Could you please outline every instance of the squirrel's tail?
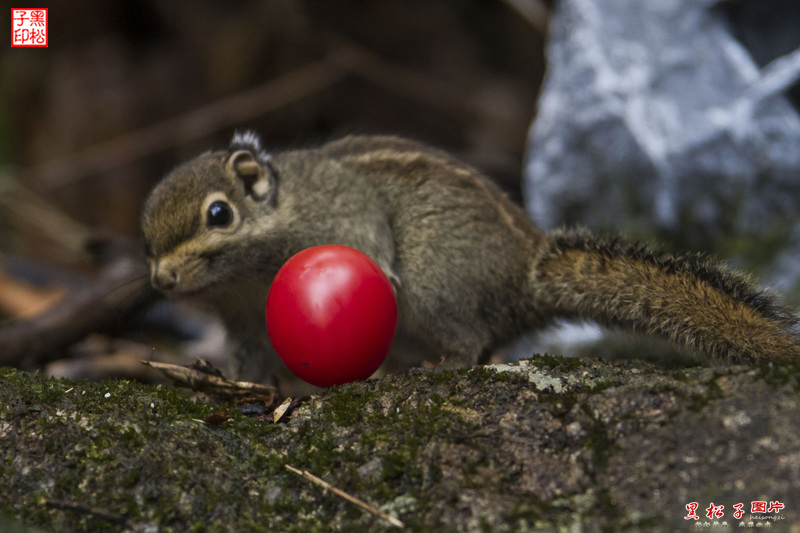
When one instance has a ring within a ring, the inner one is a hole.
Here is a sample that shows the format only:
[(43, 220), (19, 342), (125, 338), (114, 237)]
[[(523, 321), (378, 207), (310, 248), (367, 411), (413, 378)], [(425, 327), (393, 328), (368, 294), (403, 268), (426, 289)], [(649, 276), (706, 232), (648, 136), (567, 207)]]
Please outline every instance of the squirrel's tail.
[(797, 318), (777, 304), (771, 296), (757, 289), (746, 276), (697, 256), (658, 255), (644, 247), (598, 239), (584, 230), (558, 230), (548, 235), (549, 249), (537, 259), (531, 274), (535, 301), (540, 310), (555, 316), (589, 318), (606, 325), (621, 325), (643, 333), (656, 334), (691, 350), (732, 362), (782, 358), (800, 358), (800, 338)]

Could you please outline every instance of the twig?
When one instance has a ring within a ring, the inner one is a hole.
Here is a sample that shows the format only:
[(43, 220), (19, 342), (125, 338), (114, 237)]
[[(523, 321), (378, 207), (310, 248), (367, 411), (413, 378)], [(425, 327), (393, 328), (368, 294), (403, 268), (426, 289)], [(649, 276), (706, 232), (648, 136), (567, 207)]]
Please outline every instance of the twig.
[(278, 389), (274, 386), (242, 381), (233, 381), (222, 376), (214, 375), (202, 370), (195, 368), (172, 364), (144, 360), (140, 363), (158, 370), (178, 386), (189, 388), (194, 391), (201, 392), (227, 399), (237, 399), (251, 397), (261, 397), (269, 400), (267, 404), (272, 405), (279, 399)]
[(292, 472), (318, 485), (359, 506), (363, 509), (383, 519), (393, 526), (401, 528), (406, 526), (400, 520), (382, 512), (373, 506), (335, 487), (327, 482), (305, 470), (298, 469), (286, 463), (285, 467)]
[(173, 118), (91, 147), (84, 151), (50, 161), (30, 171), (31, 176), (43, 189), (50, 189), (74, 182), (93, 174), (103, 173), (169, 147), (197, 139), (224, 128), (232, 126), (258, 115), (277, 109), (324, 89), (339, 81), (346, 74), (325, 58), (319, 62), (303, 67), (262, 85)]

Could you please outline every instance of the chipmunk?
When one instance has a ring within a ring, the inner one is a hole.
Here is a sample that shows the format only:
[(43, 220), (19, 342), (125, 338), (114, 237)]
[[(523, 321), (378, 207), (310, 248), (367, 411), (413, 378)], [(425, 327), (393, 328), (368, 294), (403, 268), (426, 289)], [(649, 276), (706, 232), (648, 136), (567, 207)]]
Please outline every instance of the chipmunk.
[(402, 138), (386, 136), (352, 136), (311, 149), (267, 153), (255, 132), (236, 134), (227, 150), (208, 152), (176, 168), (155, 187), (144, 206), (142, 221), (152, 285), (168, 295), (188, 299), (210, 307), (221, 316), (235, 344), (236, 373), (242, 379), (263, 380), (280, 366), (268, 340), (263, 312), (270, 284), (281, 265), (299, 250), (322, 244), (344, 244), (366, 253), (380, 266), (395, 287), (399, 314), (398, 333), (387, 361), (391, 372), (444, 358), (444, 367), (474, 365), (519, 336), (559, 318), (582, 318), (663, 337), (688, 350), (731, 362), (800, 357), (800, 337), (796, 318), (742, 274), (696, 256), (659, 255), (642, 246), (595, 237), (583, 228), (544, 233), (499, 188), (477, 170), (443, 152)]

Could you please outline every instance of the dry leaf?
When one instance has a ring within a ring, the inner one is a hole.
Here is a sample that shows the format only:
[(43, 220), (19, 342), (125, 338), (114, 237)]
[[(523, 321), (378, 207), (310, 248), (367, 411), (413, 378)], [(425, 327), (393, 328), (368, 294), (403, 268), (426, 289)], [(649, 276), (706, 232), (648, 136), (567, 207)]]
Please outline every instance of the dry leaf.
[(280, 420), (291, 406), (292, 402), (292, 397), (288, 397), (273, 411), (273, 420), (276, 424)]

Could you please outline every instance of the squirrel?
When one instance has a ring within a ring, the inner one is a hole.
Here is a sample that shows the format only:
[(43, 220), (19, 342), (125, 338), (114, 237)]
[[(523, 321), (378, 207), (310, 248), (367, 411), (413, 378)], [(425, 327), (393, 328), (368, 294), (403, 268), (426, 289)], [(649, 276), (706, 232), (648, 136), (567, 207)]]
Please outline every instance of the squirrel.
[(442, 359), (445, 369), (485, 362), (493, 351), (557, 318), (586, 319), (662, 337), (689, 351), (732, 363), (800, 357), (800, 330), (797, 319), (745, 275), (697, 255), (657, 254), (644, 246), (596, 237), (584, 229), (561, 229), (544, 233), (501, 189), (475, 169), (444, 152), (395, 136), (349, 136), (316, 148), (267, 153), (255, 132), (236, 133), (227, 150), (208, 152), (177, 167), (156, 186), (144, 204), (142, 223), (152, 285), (163, 293), (208, 306), (221, 316), (235, 347), (235, 372), (240, 379), (265, 380), (281, 366), (269, 342), (263, 314), (270, 283), (283, 263), (302, 249), (323, 244), (344, 244), (366, 253), (381, 267), (395, 288), (398, 308), (398, 332), (386, 362), (390, 373)]

